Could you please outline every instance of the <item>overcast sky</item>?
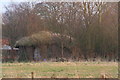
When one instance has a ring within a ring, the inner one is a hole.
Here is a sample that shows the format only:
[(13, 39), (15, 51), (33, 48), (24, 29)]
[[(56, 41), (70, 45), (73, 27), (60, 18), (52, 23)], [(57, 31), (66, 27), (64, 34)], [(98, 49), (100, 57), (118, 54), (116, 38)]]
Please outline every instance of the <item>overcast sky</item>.
[(33, 1), (31, 0), (0, 0), (0, 12), (5, 12), (4, 6), (6, 5), (6, 6), (13, 2), (15, 3), (24, 2)]
[(13, 0), (15, 1), (11, 0), (0, 0), (0, 12), (5, 12), (4, 6), (6, 6), (10, 4), (12, 2), (19, 2), (21, 0)]
[[(73, 2), (76, 1), (74, 2), (82, 1), (86, 1), (84, 0), (0, 0), (0, 12), (5, 12), (4, 5), (8, 5), (12, 2), (17, 3), (22, 2), (26, 2), (30, 1), (28, 2), (33, 1), (41, 1), (54, 2), (58, 2), (60, 1), (65, 2), (63, 1), (67, 2), (71, 1), (70, 2), (72, 1)], [(89, 2), (94, 1), (92, 2), (96, 1), (94, 2), (98, 1), (111, 2), (116, 2), (120, 1), (120, 0), (85, 0), (88, 1), (86, 2), (91, 1)]]
[[(2, 8), (4, 8), (4, 5), (8, 5), (9, 3), (10, 2), (6, 2), (0, 1), (0, 12), (4, 12), (6, 10)], [(5, 1), (6, 0), (4, 0), (4, 1)]]

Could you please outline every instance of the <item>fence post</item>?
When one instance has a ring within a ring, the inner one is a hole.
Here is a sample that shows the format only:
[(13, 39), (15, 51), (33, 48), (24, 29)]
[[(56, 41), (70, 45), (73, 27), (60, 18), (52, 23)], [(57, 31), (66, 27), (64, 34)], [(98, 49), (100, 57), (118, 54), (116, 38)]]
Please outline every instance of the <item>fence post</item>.
[(34, 79), (34, 74), (35, 73), (31, 72), (31, 76), (32, 80)]
[(106, 80), (106, 75), (104, 74), (100, 76), (102, 77), (101, 78)]

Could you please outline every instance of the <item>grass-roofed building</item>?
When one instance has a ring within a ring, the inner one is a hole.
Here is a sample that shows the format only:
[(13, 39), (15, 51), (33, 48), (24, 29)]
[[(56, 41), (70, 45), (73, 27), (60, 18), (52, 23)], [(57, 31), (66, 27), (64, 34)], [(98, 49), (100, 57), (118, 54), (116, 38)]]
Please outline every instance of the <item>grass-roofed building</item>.
[(31, 61), (36, 60), (46, 60), (58, 58), (64, 57), (65, 58), (71, 58), (72, 54), (73, 56), (72, 51), (74, 39), (72, 37), (65, 35), (61, 35), (58, 33), (54, 33), (47, 31), (40, 31), (40, 32), (27, 37), (23, 37), (23, 38), (17, 41), (16, 42), (15, 47), (19, 48), (20, 58), (21, 60), (25, 60), (27, 59)]

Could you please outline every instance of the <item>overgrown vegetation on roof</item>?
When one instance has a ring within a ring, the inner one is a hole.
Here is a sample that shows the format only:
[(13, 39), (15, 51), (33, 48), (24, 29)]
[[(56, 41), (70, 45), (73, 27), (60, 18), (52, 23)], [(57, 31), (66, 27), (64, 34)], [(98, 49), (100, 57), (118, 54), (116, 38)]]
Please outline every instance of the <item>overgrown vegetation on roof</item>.
[(34, 46), (42, 44), (54, 44), (52, 43), (60, 44), (61, 42), (61, 40), (62, 42), (64, 38), (64, 42), (66, 45), (68, 41), (69, 42), (73, 40), (73, 38), (69, 36), (65, 35), (61, 35), (58, 33), (54, 33), (47, 31), (40, 31), (40, 32), (33, 34), (30, 36), (21, 38), (20, 40), (16, 41), (15, 47), (16, 46)]

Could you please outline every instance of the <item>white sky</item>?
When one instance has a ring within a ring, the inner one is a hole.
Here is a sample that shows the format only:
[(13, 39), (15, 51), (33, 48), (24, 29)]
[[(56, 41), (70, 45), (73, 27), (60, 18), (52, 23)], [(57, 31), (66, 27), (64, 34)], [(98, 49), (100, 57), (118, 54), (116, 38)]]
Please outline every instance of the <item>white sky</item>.
[(4, 6), (6, 6), (13, 2), (16, 3), (23, 2), (27, 2), (34, 1), (36, 0), (0, 0), (0, 12), (5, 12)]
[[(4, 6), (7, 5), (8, 5), (12, 2), (14, 2), (11, 0), (0, 0), (0, 12), (5, 12)], [(19, 1), (21, 0), (16, 0), (16, 2)], [(15, 0), (13, 1), (15, 2)]]
[(4, 5), (8, 5), (12, 2), (16, 2), (14, 3), (19, 2), (17, 3), (22, 2), (26, 2), (39, 1), (52, 2), (80, 2), (84, 1), (89, 2), (96, 2), (100, 1), (107, 2), (116, 2), (120, 1), (120, 0), (0, 0), (0, 12), (5, 12)]

